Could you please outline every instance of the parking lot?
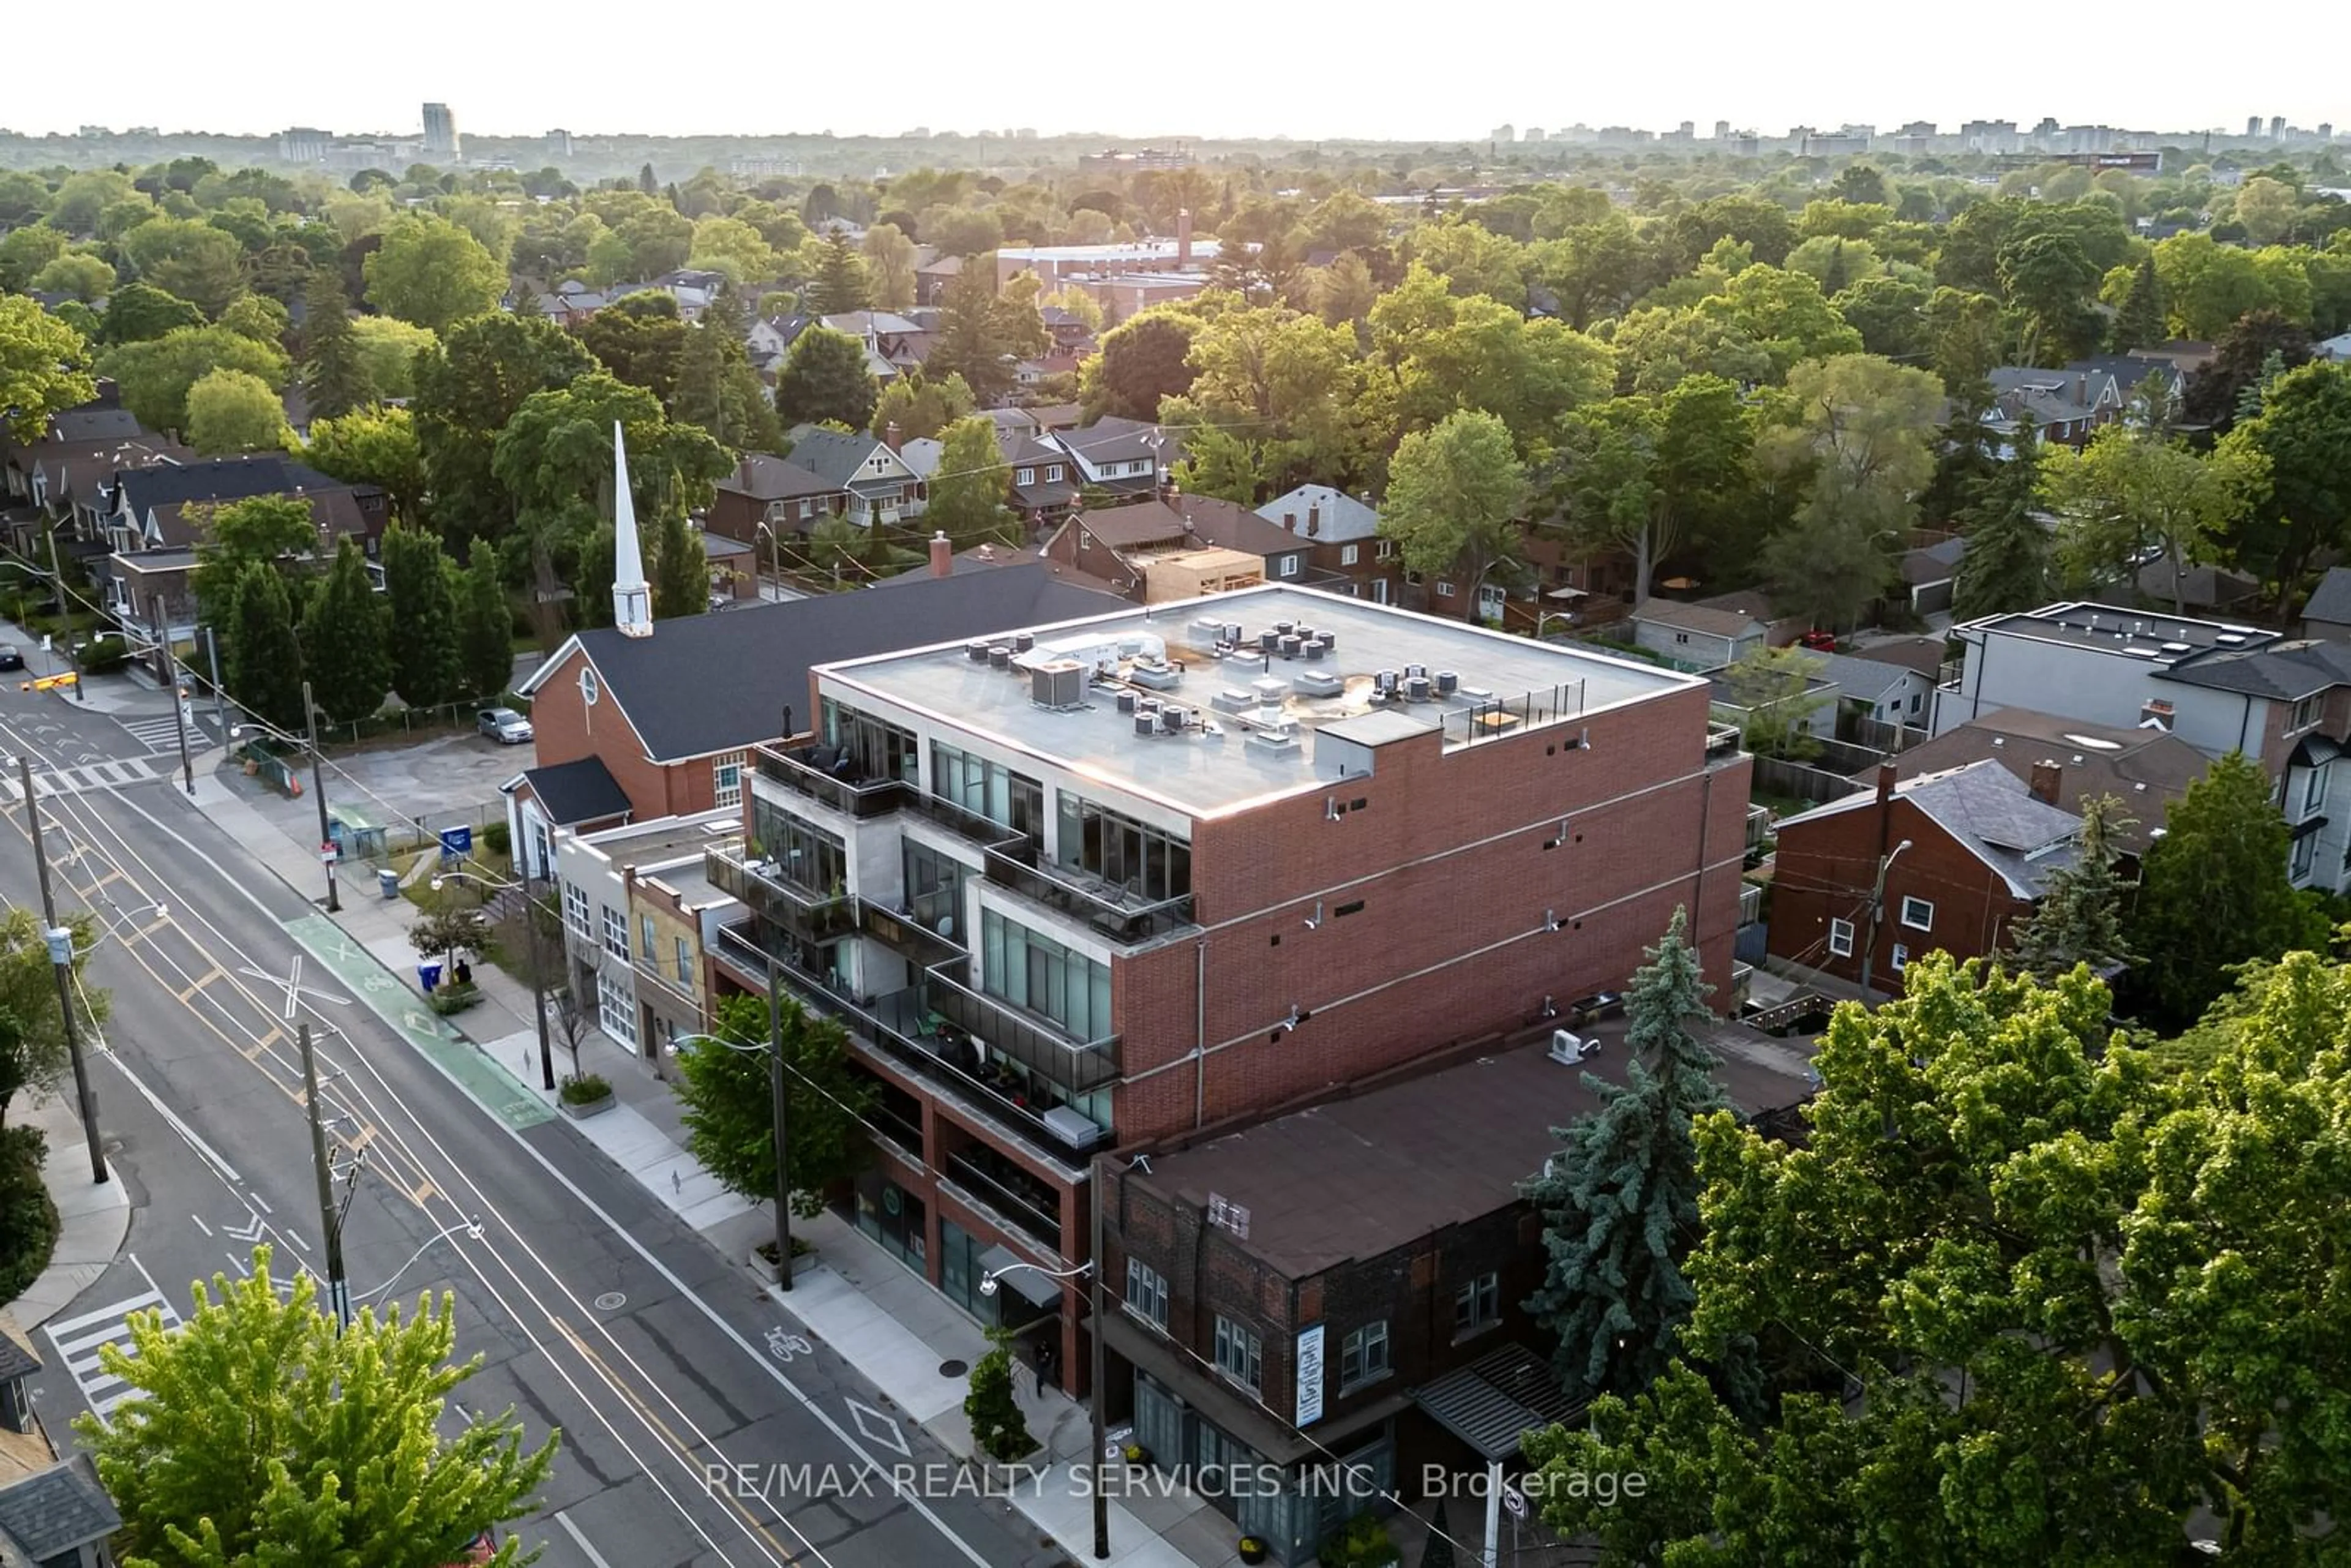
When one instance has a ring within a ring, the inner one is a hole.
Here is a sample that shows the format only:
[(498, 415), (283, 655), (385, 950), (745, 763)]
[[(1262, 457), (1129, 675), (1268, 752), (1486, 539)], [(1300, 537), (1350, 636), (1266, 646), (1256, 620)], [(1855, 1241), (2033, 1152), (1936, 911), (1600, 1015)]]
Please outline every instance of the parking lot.
[[(329, 753), (325, 769), (325, 789), (331, 810), (356, 810), (370, 825), (394, 830), (395, 841), (404, 836), (398, 830), (430, 834), (448, 826), (481, 827), (506, 819), (499, 786), (533, 764), (533, 748), (528, 745), (501, 746), (469, 731), (403, 745), (376, 744), (362, 749)], [(233, 763), (225, 771), (240, 793), (306, 845), (317, 839), (315, 802), (307, 796), (292, 799), (243, 775)]]

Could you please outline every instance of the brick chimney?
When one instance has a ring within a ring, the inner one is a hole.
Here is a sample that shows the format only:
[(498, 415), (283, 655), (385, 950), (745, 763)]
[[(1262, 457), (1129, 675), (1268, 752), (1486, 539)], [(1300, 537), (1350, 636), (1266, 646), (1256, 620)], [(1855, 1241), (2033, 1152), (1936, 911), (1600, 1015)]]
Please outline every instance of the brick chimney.
[(2174, 706), (2169, 701), (2151, 698), (2144, 704), (2138, 727), (2161, 729), (2168, 732), (2173, 728)]
[(2064, 768), (2054, 759), (2043, 759), (2032, 764), (2030, 772), (2029, 788), (2032, 795), (2045, 804), (2058, 807)]
[(1894, 797), (1898, 778), (1898, 768), (1893, 760), (1881, 761), (1877, 773), (1876, 787), (1876, 800), (1881, 809), (1885, 808)]
[(936, 531), (929, 543), (929, 571), (934, 578), (952, 577), (954, 570), (954, 551), (951, 540), (944, 530)]
[(891, 421), (885, 426), (883, 436), (883, 443), (892, 452), (896, 453), (901, 450), (902, 434), (899, 424), (894, 421)]
[(1310, 503), (1307, 523), (1306, 532), (1309, 538), (1319, 537), (1320, 526), (1320, 510), (1319, 502)]
[(1193, 256), (1193, 218), (1189, 208), (1179, 209), (1176, 220), (1176, 235), (1177, 241), (1176, 266), (1179, 270), (1189, 267)]

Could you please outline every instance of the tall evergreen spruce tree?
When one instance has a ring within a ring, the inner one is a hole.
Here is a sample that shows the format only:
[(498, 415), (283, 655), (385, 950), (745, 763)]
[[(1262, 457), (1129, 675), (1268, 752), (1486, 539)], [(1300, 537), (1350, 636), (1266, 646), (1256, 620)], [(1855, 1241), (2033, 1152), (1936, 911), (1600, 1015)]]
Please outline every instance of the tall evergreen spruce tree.
[(682, 512), (674, 507), (665, 507), (655, 531), (653, 594), (653, 612), (657, 620), (677, 619), (706, 612), (709, 607), (709, 571), (704, 548)]
[(2153, 347), (2168, 338), (2167, 308), (2151, 252), (2142, 259), (2126, 290), (2115, 322), (2112, 340), (2116, 351)]
[(1635, 976), (1627, 996), (1626, 1078), (1621, 1087), (1587, 1073), (1583, 1082), (1602, 1100), (1599, 1107), (1558, 1134), (1562, 1150), (1522, 1191), (1543, 1218), (1549, 1264), (1545, 1283), (1526, 1306), (1559, 1341), (1556, 1368), (1570, 1397), (1583, 1399), (1606, 1391), (1629, 1396), (1646, 1387), (1674, 1358), (1676, 1335), (1695, 1301), (1680, 1263), (1697, 1231), (1698, 1189), (1691, 1120), (1725, 1103), (1713, 1072), (1717, 1058), (1695, 1030), (1711, 1019), (1697, 953), (1687, 938), (1687, 910), (1677, 908), (1668, 929)]
[(868, 308), (871, 297), (865, 265), (845, 236), (837, 232), (828, 235), (823, 246), (818, 275), (812, 281), (810, 292), (810, 308), (818, 315), (841, 314)]
[(347, 536), (340, 541), (333, 566), (316, 590), (301, 622), (302, 664), (312, 685), (312, 698), (323, 714), (347, 724), (371, 718), (381, 709), (392, 678), (392, 663), (386, 639), (384, 606), (378, 601), (358, 544)]
[(385, 532), (381, 547), (393, 688), (410, 707), (426, 708), (455, 702), (467, 695), (458, 637), (457, 604), (446, 559), (437, 534), (395, 526)]
[(302, 380), (310, 414), (315, 418), (338, 418), (377, 401), (378, 390), (350, 324), (349, 305), (337, 267), (319, 267), (313, 270), (307, 290), (304, 331), (306, 351)]
[(2043, 460), (2039, 444), (2028, 424), (2018, 425), (2011, 456), (1977, 484), (1960, 517), (1968, 545), (1955, 572), (1952, 609), (1953, 620), (1962, 622), (1984, 615), (2036, 609), (2049, 601), (2051, 534), (2037, 516), (2042, 504)]
[(300, 729), (305, 722), (301, 701), (302, 653), (296, 632), (291, 599), (283, 577), (269, 562), (250, 561), (237, 576), (228, 622), (228, 661), (225, 676), (237, 702), (267, 723), (285, 730)]
[(462, 687), (466, 695), (486, 701), (496, 700), (513, 682), (513, 612), (499, 570), (497, 553), (486, 538), (473, 539), (467, 563), (456, 582)]
[(2083, 962), (2097, 972), (2133, 961), (2123, 931), (2122, 896), (2134, 883), (2117, 873), (2116, 837), (2133, 822), (2122, 814), (2122, 800), (2103, 794), (2081, 802), (2082, 829), (2076, 860), (2047, 873), (2040, 900), (2030, 915), (2011, 927), (2008, 967), (2048, 985)]

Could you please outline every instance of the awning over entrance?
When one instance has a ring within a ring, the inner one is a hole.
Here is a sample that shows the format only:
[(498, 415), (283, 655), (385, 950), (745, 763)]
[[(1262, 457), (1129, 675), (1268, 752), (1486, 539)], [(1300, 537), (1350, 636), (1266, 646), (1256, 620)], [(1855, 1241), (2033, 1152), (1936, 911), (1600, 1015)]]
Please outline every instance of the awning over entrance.
[(1061, 1282), (1049, 1277), (1032, 1265), (1015, 1268), (1027, 1262), (999, 1244), (987, 1248), (981, 1254), (978, 1260), (983, 1275), (1008, 1269), (1014, 1270), (1000, 1276), (998, 1288), (1009, 1290), (1034, 1307), (1046, 1308), (1057, 1304), (1061, 1298)]
[(1549, 1366), (1527, 1347), (1513, 1343), (1503, 1346), (1416, 1391), (1413, 1398), (1423, 1411), (1491, 1464), (1517, 1457), (1523, 1432), (1572, 1419), (1583, 1407), (1567, 1396)]

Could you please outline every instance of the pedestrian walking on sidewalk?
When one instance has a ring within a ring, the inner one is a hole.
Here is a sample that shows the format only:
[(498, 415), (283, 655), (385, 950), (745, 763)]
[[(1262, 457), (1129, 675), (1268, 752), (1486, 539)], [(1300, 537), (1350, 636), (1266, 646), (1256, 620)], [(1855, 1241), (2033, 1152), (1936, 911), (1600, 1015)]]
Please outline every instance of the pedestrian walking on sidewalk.
[(1040, 1393), (1053, 1385), (1057, 1361), (1057, 1348), (1049, 1336), (1040, 1335), (1036, 1344), (1035, 1358)]

